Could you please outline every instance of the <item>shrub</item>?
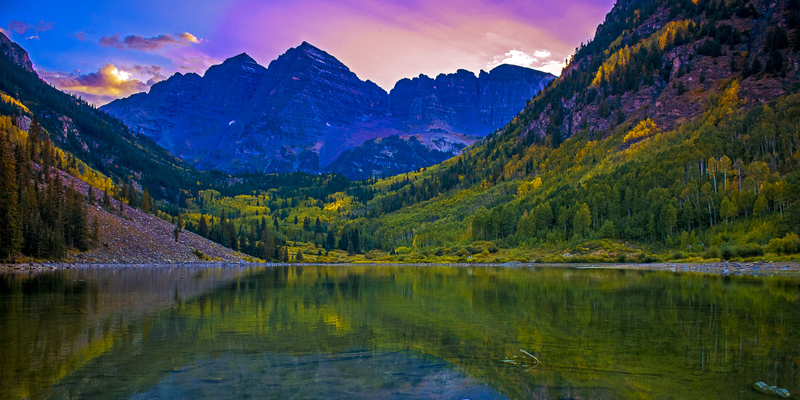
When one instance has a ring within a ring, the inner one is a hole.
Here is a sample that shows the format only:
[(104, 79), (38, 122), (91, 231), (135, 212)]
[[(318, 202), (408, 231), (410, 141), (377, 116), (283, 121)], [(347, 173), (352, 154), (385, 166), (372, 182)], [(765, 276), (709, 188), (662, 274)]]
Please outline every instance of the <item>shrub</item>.
[(797, 234), (793, 233), (787, 233), (784, 238), (777, 238), (770, 240), (767, 246), (768, 251), (772, 253), (779, 254), (792, 254), (800, 252), (800, 238)]
[(658, 257), (652, 254), (647, 254), (642, 257), (642, 262), (647, 263), (651, 263), (659, 261)]
[(686, 254), (684, 252), (680, 251), (676, 251), (671, 254), (670, 258), (674, 260), (678, 260), (686, 258)]
[(408, 254), (412, 252), (411, 248), (403, 246), (402, 246), (395, 249), (395, 253), (398, 254)]
[[(731, 246), (727, 245), (723, 245), (719, 250), (719, 257), (726, 260), (729, 260), (737, 256), (737, 251)], [(705, 258), (709, 258), (711, 257), (707, 257)]]
[(762, 256), (764, 253), (763, 248), (759, 245), (755, 243), (748, 243), (743, 245), (737, 246), (736, 251), (740, 257), (749, 257)]
[(719, 258), (720, 256), (720, 250), (719, 248), (715, 246), (711, 246), (702, 253), (702, 258), (708, 259)]
[(480, 247), (470, 245), (466, 247), (466, 251), (473, 255), (479, 253), (483, 251)]

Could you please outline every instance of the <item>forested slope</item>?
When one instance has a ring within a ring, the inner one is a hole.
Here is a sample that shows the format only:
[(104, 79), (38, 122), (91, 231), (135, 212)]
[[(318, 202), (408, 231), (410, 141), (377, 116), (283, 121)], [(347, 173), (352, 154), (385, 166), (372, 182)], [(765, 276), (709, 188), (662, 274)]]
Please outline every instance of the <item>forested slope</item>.
[[(796, 1), (636, 1), (619, 1), (589, 44), (580, 45), (563, 74), (528, 104), (525, 110), (497, 134), (438, 166), (384, 180), (359, 183), (325, 196), (284, 198), (279, 206), (266, 190), (246, 202), (278, 205), (252, 216), (233, 214), (236, 226), (274, 227), (274, 234), (287, 240), (308, 243), (307, 253), (317, 253), (316, 248), (349, 249), (367, 259), (416, 260), (506, 260), (510, 259), (593, 260), (759, 257), (768, 253), (774, 257), (798, 251), (800, 176), (800, 99), (798, 82), (800, 61), (800, 9)], [(224, 196), (190, 209), (196, 214), (242, 209)]]

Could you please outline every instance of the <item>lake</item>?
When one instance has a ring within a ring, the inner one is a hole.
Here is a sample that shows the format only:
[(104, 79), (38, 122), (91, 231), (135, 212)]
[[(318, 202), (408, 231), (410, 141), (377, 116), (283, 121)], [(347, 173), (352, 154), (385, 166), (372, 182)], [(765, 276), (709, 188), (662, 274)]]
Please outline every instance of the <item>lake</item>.
[(218, 265), (196, 266), (143, 266), (80, 268), (34, 273), (0, 273), (0, 395), (9, 398), (97, 399), (238, 398), (317, 399), (712, 399), (769, 399), (751, 388), (757, 380), (788, 389), (795, 397), (800, 391), (800, 277), (744, 277), (617, 269), (586, 269), (557, 267), (314, 265), (268, 266)]

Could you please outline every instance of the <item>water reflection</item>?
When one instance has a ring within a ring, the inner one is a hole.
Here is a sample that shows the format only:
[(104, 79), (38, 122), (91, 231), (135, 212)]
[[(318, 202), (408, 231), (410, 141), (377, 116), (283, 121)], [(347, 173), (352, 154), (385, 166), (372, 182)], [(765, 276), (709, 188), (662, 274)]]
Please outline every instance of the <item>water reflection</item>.
[[(549, 268), (366, 266), (291, 266), (287, 267), (110, 269), (60, 271), (34, 276), (0, 275), (0, 393), (10, 393), (10, 397), (95, 398), (243, 397), (350, 398), (762, 398), (749, 387), (760, 380), (800, 393), (800, 279), (783, 277), (747, 278), (637, 271)], [(524, 351), (539, 359), (539, 365), (527, 361)]]

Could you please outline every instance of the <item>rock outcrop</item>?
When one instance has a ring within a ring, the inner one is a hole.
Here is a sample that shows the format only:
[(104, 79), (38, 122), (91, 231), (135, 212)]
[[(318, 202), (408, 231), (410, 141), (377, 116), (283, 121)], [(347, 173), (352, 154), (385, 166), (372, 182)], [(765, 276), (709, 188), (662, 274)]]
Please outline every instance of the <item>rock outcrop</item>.
[(0, 53), (11, 60), (17, 65), (29, 72), (35, 73), (31, 62), (26, 51), (17, 44), (9, 39), (4, 33), (0, 32)]

